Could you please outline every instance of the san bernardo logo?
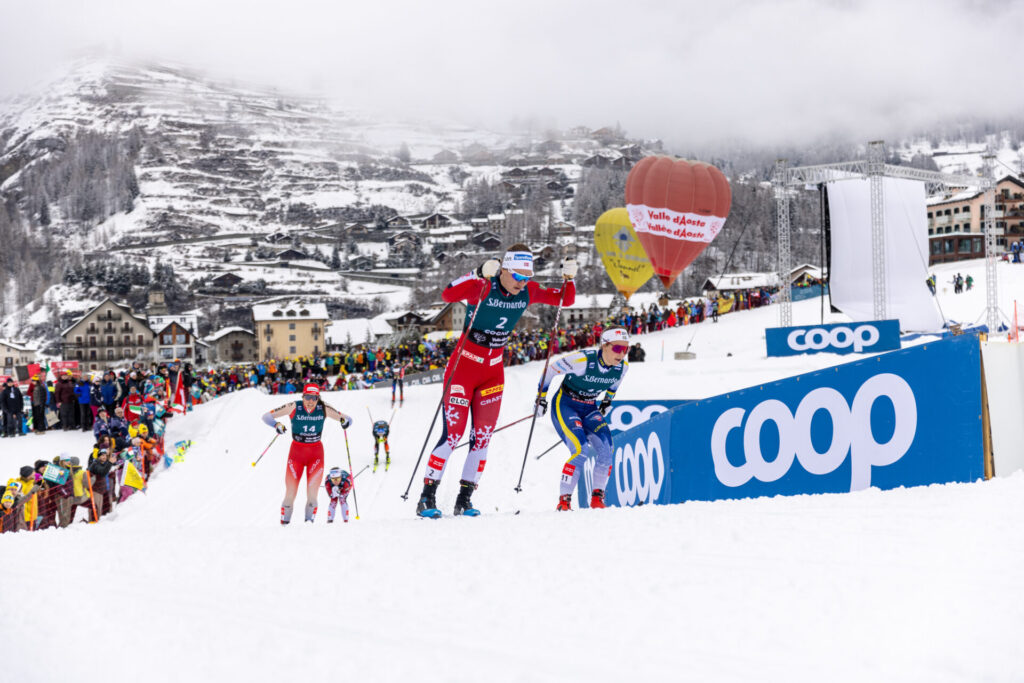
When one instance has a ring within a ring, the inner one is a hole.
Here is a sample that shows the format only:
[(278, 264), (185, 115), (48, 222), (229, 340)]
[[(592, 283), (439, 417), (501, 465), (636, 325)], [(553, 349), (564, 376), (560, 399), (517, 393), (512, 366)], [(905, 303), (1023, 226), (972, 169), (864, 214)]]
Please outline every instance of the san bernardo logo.
[[(871, 486), (871, 468), (892, 465), (907, 453), (917, 433), (917, 403), (912, 389), (904, 379), (895, 374), (885, 373), (872, 376), (860, 386), (851, 404), (835, 389), (828, 387), (814, 389), (803, 397), (794, 414), (781, 400), (769, 399), (757, 404), (749, 413), (738, 407), (726, 410), (716, 420), (711, 436), (711, 452), (716, 478), (727, 487), (741, 487), (753, 478), (765, 483), (777, 481), (788, 473), (795, 458), (810, 475), (826, 475), (836, 470), (849, 456), (851, 460), (851, 492)], [(872, 426), (872, 409), (878, 399), (886, 397), (892, 403), (895, 419), (892, 436), (884, 444), (876, 441)], [(811, 422), (818, 411), (827, 411), (832, 423), (831, 443), (827, 450), (818, 453), (811, 439)], [(779, 434), (778, 453), (769, 461), (762, 452), (760, 440), (762, 429), (767, 422), (773, 422)], [(742, 428), (742, 465), (733, 465), (740, 460), (735, 453), (731, 460), (727, 452), (727, 440), (731, 432)]]

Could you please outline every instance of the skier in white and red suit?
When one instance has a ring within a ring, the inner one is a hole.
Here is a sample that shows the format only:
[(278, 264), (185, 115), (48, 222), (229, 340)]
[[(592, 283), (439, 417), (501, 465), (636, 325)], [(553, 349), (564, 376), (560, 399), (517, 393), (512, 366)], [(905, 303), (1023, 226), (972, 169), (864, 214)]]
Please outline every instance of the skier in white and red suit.
[[(478, 516), (480, 512), (472, 506), (471, 498), (485, 466), (489, 442), (498, 418), (504, 384), (503, 351), (516, 324), (529, 305), (539, 304), (571, 306), (575, 298), (574, 278), (577, 270), (576, 260), (569, 257), (562, 259), (560, 271), (564, 284), (562, 289), (545, 288), (533, 281), (533, 254), (526, 245), (518, 244), (509, 248), (501, 261), (489, 259), (476, 270), (451, 282), (441, 294), (445, 302), (467, 301), (466, 325), (455, 354), (448, 361), (445, 374), (447, 390), (443, 396), (443, 422), (441, 438), (430, 454), (426, 468), (423, 491), (417, 505), (417, 515), (424, 517), (441, 517), (434, 498), (447, 461), (464, 433), (471, 406), (473, 419), (469, 452), (464, 466), (454, 515)], [(473, 319), (473, 312), (479, 305), (479, 310)], [(474, 326), (467, 328), (472, 318)]]

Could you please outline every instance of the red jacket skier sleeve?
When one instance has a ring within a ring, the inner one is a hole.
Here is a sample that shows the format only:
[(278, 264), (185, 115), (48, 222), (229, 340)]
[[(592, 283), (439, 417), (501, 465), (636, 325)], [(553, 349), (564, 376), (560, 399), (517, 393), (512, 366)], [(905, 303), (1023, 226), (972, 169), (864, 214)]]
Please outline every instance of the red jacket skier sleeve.
[(470, 304), (478, 304), (484, 292), (485, 285), (489, 288), (490, 283), (486, 280), (478, 277), (473, 273), (469, 273), (453, 281), (442, 291), (442, 297), (445, 302), (452, 303), (465, 300)]
[(531, 280), (527, 285), (531, 304), (536, 303), (540, 303), (550, 305), (558, 305), (564, 288), (565, 292), (565, 298), (562, 302), (562, 306), (570, 306), (574, 303), (575, 297), (575, 286), (572, 280), (566, 281), (562, 289), (554, 288), (546, 288), (539, 285), (534, 281)]

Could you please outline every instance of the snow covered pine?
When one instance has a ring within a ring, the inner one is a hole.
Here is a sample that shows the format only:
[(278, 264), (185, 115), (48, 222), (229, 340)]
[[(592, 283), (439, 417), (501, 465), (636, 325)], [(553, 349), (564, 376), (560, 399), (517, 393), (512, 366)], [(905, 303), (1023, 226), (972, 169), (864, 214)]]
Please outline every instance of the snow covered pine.
[(287, 417), (291, 420), (292, 442), (289, 450), (285, 478), (286, 489), (281, 511), (281, 524), (288, 524), (291, 519), (293, 504), (303, 472), (306, 474), (307, 494), (305, 521), (313, 522), (316, 514), (318, 490), (323, 477), (324, 451), (321, 440), (325, 419), (337, 419), (343, 429), (347, 429), (352, 422), (350, 417), (325, 404), (320, 395), (320, 388), (314, 384), (306, 384), (301, 400), (289, 403), (263, 415), (263, 421), (282, 435), (287, 429), (284, 424), (277, 422), (277, 418)]
[(564, 258), (559, 269), (564, 283), (560, 289), (542, 287), (533, 281), (533, 254), (525, 244), (515, 244), (506, 251), (502, 261), (490, 258), (476, 270), (451, 282), (441, 294), (445, 302), (467, 301), (467, 322), (456, 349), (447, 363), (442, 401), (443, 412), (442, 433), (427, 462), (423, 489), (417, 505), (417, 515), (435, 519), (442, 515), (436, 504), (436, 492), (449, 457), (464, 433), (471, 408), (473, 421), (469, 448), (454, 509), (454, 515), (478, 516), (479, 512), (470, 502), (485, 466), (489, 443), (499, 414), (504, 384), (503, 351), (516, 324), (529, 305), (537, 303), (549, 305), (571, 305), (575, 299), (574, 279), (577, 269), (576, 259)]

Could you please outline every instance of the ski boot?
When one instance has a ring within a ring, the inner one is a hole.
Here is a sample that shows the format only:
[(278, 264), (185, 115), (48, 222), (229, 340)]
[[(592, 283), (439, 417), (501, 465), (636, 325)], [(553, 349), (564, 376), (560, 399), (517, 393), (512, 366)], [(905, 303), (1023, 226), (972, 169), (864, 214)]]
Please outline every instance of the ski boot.
[(455, 502), (454, 513), (455, 516), (467, 516), (474, 517), (480, 515), (480, 511), (473, 507), (471, 500), (471, 496), (476, 487), (475, 483), (464, 480), (460, 481), (460, 490)]
[(606, 508), (604, 500), (604, 491), (599, 489), (594, 489), (590, 503), (590, 508), (595, 509), (602, 509)]
[(318, 508), (315, 504), (311, 503), (307, 503), (305, 509), (305, 521), (310, 523), (314, 522), (316, 513)]
[(385, 461), (385, 471), (386, 473), (389, 469), (390, 463), (391, 465), (390, 455), (387, 455)]
[(556, 508), (557, 511), (571, 511), (571, 504), (572, 494), (570, 493), (568, 494), (562, 495), (559, 497), (559, 501)]
[(373, 466), (372, 473), (375, 473), (379, 464), (379, 459), (377, 455), (378, 454), (375, 454)]
[(416, 511), (418, 516), (426, 518), (436, 519), (442, 516), (441, 511), (437, 508), (435, 496), (439, 482), (426, 479), (424, 481), (424, 487), (417, 505)]
[(290, 523), (292, 512), (292, 506), (282, 506), (281, 511), (281, 515), (280, 522), (282, 525), (286, 525)]

